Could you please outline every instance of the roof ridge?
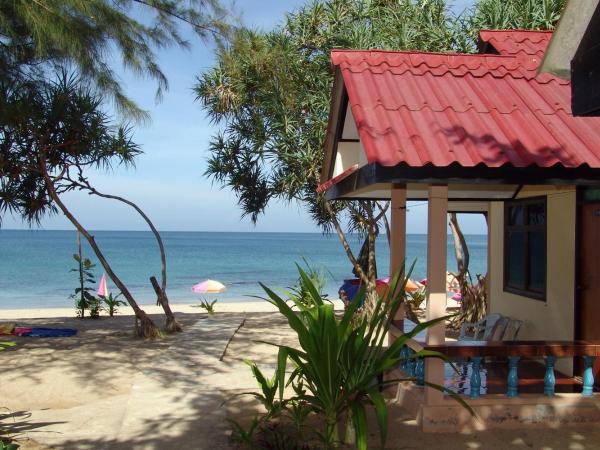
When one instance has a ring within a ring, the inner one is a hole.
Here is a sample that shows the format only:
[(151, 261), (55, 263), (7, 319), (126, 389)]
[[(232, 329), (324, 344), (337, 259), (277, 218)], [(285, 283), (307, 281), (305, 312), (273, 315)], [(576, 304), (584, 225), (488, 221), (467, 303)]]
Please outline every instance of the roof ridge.
[(532, 34), (545, 33), (550, 34), (554, 33), (554, 30), (542, 30), (520, 29), (488, 29), (484, 28), (480, 30), (480, 32), (499, 33), (507, 34), (516, 33), (528, 33)]
[(374, 49), (351, 49), (335, 48), (330, 51), (332, 53), (385, 53), (390, 54), (421, 55), (459, 56), (470, 57), (477, 57), (495, 59), (521, 59), (514, 55), (509, 55), (478, 53), (443, 52), (433, 52), (414, 50), (396, 50)]

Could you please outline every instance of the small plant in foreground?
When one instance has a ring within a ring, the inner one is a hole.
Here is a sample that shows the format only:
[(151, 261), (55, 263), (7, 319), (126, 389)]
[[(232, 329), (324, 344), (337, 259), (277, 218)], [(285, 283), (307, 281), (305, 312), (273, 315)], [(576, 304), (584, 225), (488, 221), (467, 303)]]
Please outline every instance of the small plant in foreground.
[(9, 347), (12, 347), (16, 345), (16, 343), (11, 341), (0, 341), (0, 351), (2, 351)]
[(119, 306), (125, 306), (126, 302), (122, 300), (118, 300), (122, 293), (117, 294), (119, 295), (113, 296), (111, 292), (107, 296), (100, 296), (100, 300), (101, 299), (110, 317), (113, 317), (116, 312), (117, 314)]
[(215, 305), (217, 301), (216, 299), (211, 302), (206, 301), (208, 300), (203, 299), (199, 305), (196, 305), (199, 307), (206, 310), (206, 311), (209, 315), (213, 315), (215, 313), (215, 309), (214, 305)]
[[(82, 258), (81, 254), (73, 254), (73, 259), (78, 263), (78, 267), (70, 270), (70, 272), (78, 272), (78, 277), (79, 285), (70, 297), (75, 301), (75, 307), (78, 317), (84, 318), (86, 309), (92, 309), (92, 307), (97, 307), (98, 301), (94, 294), (94, 288), (89, 286), (95, 283), (94, 275), (92, 271), (95, 266), (89, 258)], [(92, 317), (95, 312), (99, 312), (96, 308), (95, 311), (90, 311)]]
[[(0, 450), (16, 450), (21, 446), (13, 442), (12, 434), (10, 425), (6, 421), (12, 416), (14, 422), (14, 418), (8, 408), (0, 407), (0, 410), (6, 411), (6, 414), (0, 414)], [(0, 350), (2, 349), (0, 346)]]

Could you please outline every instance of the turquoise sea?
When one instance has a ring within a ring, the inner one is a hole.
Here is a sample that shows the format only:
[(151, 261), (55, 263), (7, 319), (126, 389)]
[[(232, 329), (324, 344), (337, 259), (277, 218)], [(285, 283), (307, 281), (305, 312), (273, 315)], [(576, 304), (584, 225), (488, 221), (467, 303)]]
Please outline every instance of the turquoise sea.
[[(325, 269), (328, 278), (327, 293), (334, 295), (344, 278), (352, 278), (352, 269), (336, 235), (324, 235), (315, 233), (163, 232), (162, 236), (166, 247), (168, 271), (168, 296), (173, 303), (197, 303), (202, 296), (191, 293), (191, 286), (207, 278), (219, 280), (229, 287), (225, 293), (205, 297), (222, 301), (242, 301), (255, 300), (249, 296), (262, 295), (259, 281), (273, 288), (284, 289), (293, 285), (298, 277), (294, 262), (302, 263), (304, 258), (312, 267)], [(70, 231), (0, 230), (0, 308), (67, 307), (73, 305), (69, 297), (77, 283), (77, 274), (68, 271), (77, 265), (71, 256), (76, 250), (76, 232)], [(151, 233), (134, 231), (95, 231), (93, 235), (116, 272), (130, 289), (138, 301), (143, 304), (155, 303), (155, 296), (148, 279), (151, 275), (160, 276), (160, 263), (158, 249)], [(414, 278), (419, 279), (426, 276), (426, 235), (407, 235), (407, 255), (409, 263), (416, 259)], [(471, 256), (471, 269), (473, 273), (485, 273), (487, 263), (487, 237), (480, 235), (467, 235)], [(379, 276), (386, 276), (390, 254), (384, 235), (378, 241), (377, 249)], [(448, 258), (450, 271), (455, 269), (454, 252), (449, 239)], [(350, 242), (357, 254), (361, 244), (357, 237), (350, 237)], [(84, 255), (96, 260), (84, 241)], [(95, 270), (97, 280), (102, 275), (103, 269), (98, 265)], [(109, 288), (114, 289), (109, 280)]]

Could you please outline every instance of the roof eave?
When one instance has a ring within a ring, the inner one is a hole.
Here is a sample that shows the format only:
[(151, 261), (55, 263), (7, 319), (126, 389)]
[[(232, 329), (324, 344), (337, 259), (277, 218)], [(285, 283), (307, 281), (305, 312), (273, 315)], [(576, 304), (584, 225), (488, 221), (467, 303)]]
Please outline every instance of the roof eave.
[(569, 185), (600, 186), (600, 168), (592, 168), (588, 166), (582, 166), (575, 168), (569, 168), (562, 166), (545, 167), (533, 166), (518, 168), (511, 166), (492, 167), (482, 166), (466, 167), (455, 164), (445, 167), (438, 167), (430, 165), (421, 167), (412, 167), (402, 164), (390, 167), (383, 166), (377, 163), (372, 163), (361, 167), (328, 188), (325, 195), (328, 200), (333, 200), (342, 198), (351, 200), (353, 193), (379, 183), (400, 184), (414, 183), (423, 184), (440, 184), (444, 185), (459, 184), (497, 184), (520, 185)]
[(334, 168), (335, 156), (337, 149), (338, 138), (340, 135), (344, 120), (343, 107), (347, 96), (341, 71), (339, 66), (334, 66), (334, 79), (331, 96), (330, 107), (327, 130), (323, 147), (324, 153), (320, 179), (320, 183), (324, 183), (330, 179)]
[(563, 79), (570, 80), (571, 74), (571, 62), (579, 46), (591, 19), (600, 1), (600, 0), (569, 0), (566, 5), (552, 39), (542, 61), (539, 69), (539, 73), (549, 73), (557, 76)]

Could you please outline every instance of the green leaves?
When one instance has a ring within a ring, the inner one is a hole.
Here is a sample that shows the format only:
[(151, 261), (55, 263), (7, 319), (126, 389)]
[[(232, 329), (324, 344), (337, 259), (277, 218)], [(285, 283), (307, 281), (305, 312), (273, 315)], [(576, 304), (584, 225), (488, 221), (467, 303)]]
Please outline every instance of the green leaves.
[(472, 13), (468, 18), (468, 25), (473, 35), (481, 29), (529, 29), (552, 30), (556, 26), (566, 2), (563, 0), (480, 0), (476, 5)]
[[(297, 335), (299, 348), (280, 345), (275, 374), (272, 378), (266, 378), (254, 363), (248, 362), (262, 392), (258, 397), (267, 406), (268, 416), (286, 411), (294, 405), (302, 404), (304, 408), (320, 415), (325, 419), (325, 430), (320, 434), (327, 449), (337, 443), (337, 424), (344, 413), (348, 413), (356, 433), (356, 445), (359, 450), (366, 450), (368, 434), (366, 415), (366, 407), (370, 405), (374, 408), (383, 445), (387, 436), (387, 407), (379, 388), (385, 384), (378, 381), (382, 373), (400, 364), (400, 351), (407, 341), (425, 328), (440, 323), (447, 318), (442, 318), (418, 325), (413, 332), (401, 337), (388, 348), (385, 342), (391, 323), (405, 294), (406, 279), (396, 275), (391, 278), (388, 299), (379, 298), (370, 319), (363, 315), (357, 316), (357, 310), (364, 297), (364, 292), (360, 292), (351, 304), (337, 317), (332, 304), (324, 301), (310, 276), (298, 266), (303, 291), (312, 298), (308, 306), (292, 298), (293, 304), (300, 304), (299, 312), (295, 312), (287, 302), (272, 290), (263, 285), (269, 301), (279, 309)], [(444, 358), (440, 353), (421, 351), (414, 356)], [(284, 400), (284, 386), (291, 386), (295, 394)], [(295, 369), (285, 381), (288, 359)], [(279, 394), (279, 402), (274, 401), (277, 390)]]
[[(102, 97), (96, 93), (80, 78), (61, 72), (50, 82), (40, 79), (23, 81), (19, 79), (0, 78), (0, 162), (0, 212), (11, 211), (22, 216), (27, 222), (36, 223), (46, 214), (55, 212), (55, 205), (49, 196), (46, 182), (43, 177), (41, 167), (45, 166), (48, 173), (55, 181), (54, 186), (58, 194), (79, 189), (78, 183), (85, 178), (85, 169), (107, 169), (119, 164), (131, 165), (141, 149), (131, 140), (131, 130), (114, 125), (102, 108)], [(84, 262), (89, 270), (92, 264)]]
[(214, 314), (215, 312), (215, 306), (213, 306), (217, 303), (216, 299), (211, 302), (210, 302), (205, 299), (204, 298), (198, 306), (199, 307), (205, 310), (210, 315)]
[(12, 347), (16, 345), (16, 343), (14, 342), (8, 341), (4, 341), (0, 340), (0, 351), (2, 351), (9, 347)]
[(200, 76), (194, 88), (197, 99), (213, 122), (222, 126), (211, 140), (209, 161), (205, 174), (219, 184), (232, 190), (236, 196), (243, 216), (249, 216), (255, 223), (271, 201), (298, 202), (307, 208), (317, 224), (327, 229), (331, 221), (314, 189), (320, 182), (320, 175), (333, 79), (329, 56), (331, 50), (337, 48), (360, 49), (380, 49), (441, 52), (448, 51), (477, 52), (478, 32), (483, 28), (530, 28), (552, 29), (559, 16), (565, 0), (480, 0), (473, 9), (456, 18), (447, 6), (452, 2), (441, 0), (379, 1), (355, 0), (321, 0), (310, 2), (287, 16), (281, 25), (268, 33), (240, 28), (233, 33), (227, 46), (217, 48), (215, 66)]
[(136, 119), (148, 119), (147, 113), (139, 108), (125, 93), (118, 78), (111, 68), (114, 57), (121, 58), (124, 66), (138, 76), (153, 79), (157, 84), (156, 98), (159, 99), (168, 86), (168, 81), (157, 61), (155, 49), (172, 46), (189, 47), (189, 43), (181, 35), (181, 26), (190, 26), (194, 32), (202, 38), (212, 37), (220, 41), (227, 31), (228, 27), (224, 20), (225, 12), (217, 0), (154, 0), (150, 1), (128, 0), (48, 0), (42, 1), (15, 0), (0, 3), (0, 32), (3, 37), (3, 44), (0, 54), (1, 68), (15, 73), (40, 73), (55, 65), (70, 66), (85, 78), (86, 84), (92, 84), (110, 98), (125, 116)]

